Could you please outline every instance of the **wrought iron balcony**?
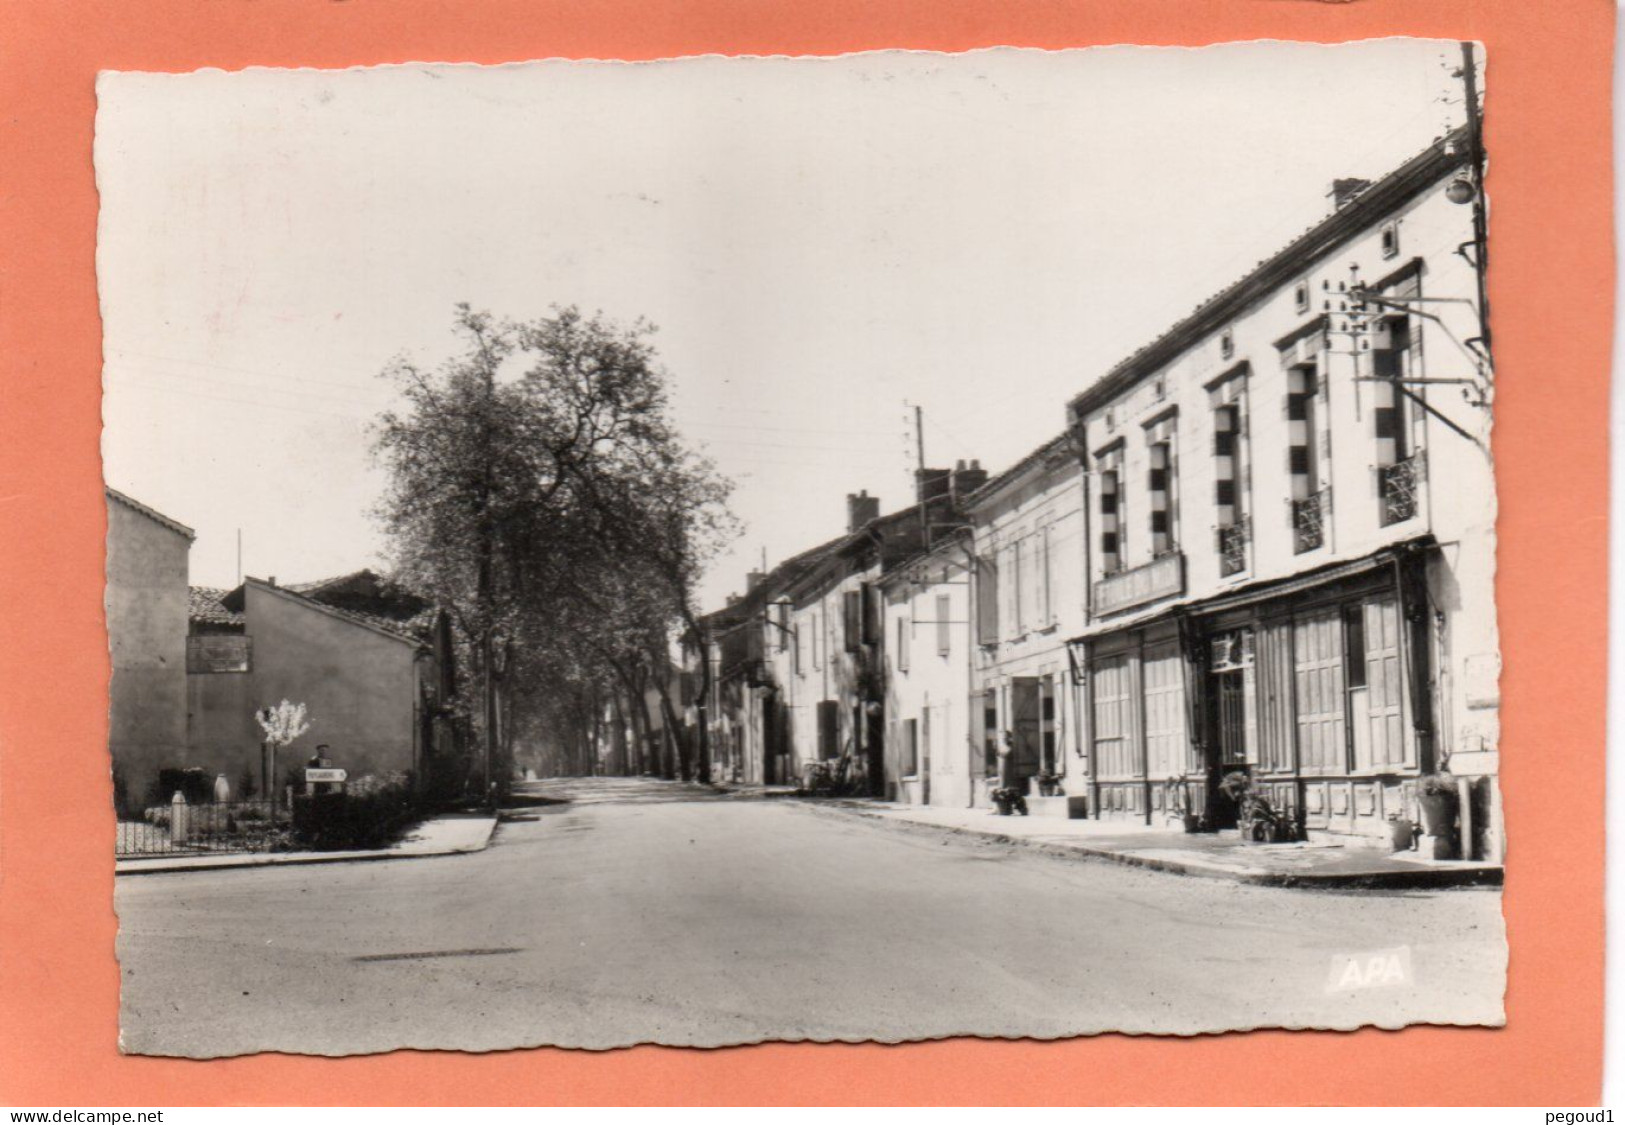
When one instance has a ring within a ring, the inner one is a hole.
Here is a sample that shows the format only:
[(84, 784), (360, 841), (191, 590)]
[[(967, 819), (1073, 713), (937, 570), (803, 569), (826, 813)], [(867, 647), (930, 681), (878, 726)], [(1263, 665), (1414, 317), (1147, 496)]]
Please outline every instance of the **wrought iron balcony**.
[(1330, 515), (1330, 488), (1324, 488), (1304, 499), (1291, 501), (1291, 510), (1295, 553), (1303, 553), (1324, 546), (1326, 525)]
[(1418, 513), (1421, 485), (1425, 478), (1425, 462), (1423, 453), (1419, 452), (1404, 460), (1378, 469), (1383, 525), (1391, 525), (1414, 517)]
[(1220, 559), (1220, 571), (1222, 576), (1233, 575), (1246, 569), (1248, 560), (1248, 546), (1250, 539), (1250, 520), (1245, 518), (1232, 524), (1219, 527), (1217, 531), (1217, 546)]

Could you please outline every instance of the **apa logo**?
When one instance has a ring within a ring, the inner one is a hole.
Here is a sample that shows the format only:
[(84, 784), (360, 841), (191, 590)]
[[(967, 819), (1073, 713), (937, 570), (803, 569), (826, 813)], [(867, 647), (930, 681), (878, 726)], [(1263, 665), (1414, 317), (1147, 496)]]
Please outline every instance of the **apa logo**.
[(1408, 984), (1413, 980), (1410, 948), (1405, 946), (1353, 954), (1333, 955), (1327, 981), (1327, 992), (1360, 990)]

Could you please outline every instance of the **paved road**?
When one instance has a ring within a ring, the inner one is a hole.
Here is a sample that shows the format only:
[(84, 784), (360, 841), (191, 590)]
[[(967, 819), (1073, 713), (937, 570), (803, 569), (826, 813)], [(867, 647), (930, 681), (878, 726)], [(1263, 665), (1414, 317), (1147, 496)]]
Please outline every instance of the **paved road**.
[[(591, 781), (535, 788), (570, 801), (519, 810), (481, 854), (426, 859), (128, 877), (117, 880), (125, 1051), (214, 1057), (263, 1050), (339, 1054), (413, 1047), (481, 1050), (547, 1044), (603, 1048), (640, 1041), (714, 1046), (771, 1039), (910, 1039), (965, 1034), (1054, 1037), (1108, 1030), (1178, 1033), (1261, 1026), (1501, 1022), (1505, 960), (1498, 892), (1488, 890), (1334, 893), (1251, 887), (1037, 855), (1011, 847), (907, 831), (795, 801), (727, 798), (661, 783)], [(1406, 945), (1414, 980), (1366, 990), (1328, 991), (1333, 956)]]

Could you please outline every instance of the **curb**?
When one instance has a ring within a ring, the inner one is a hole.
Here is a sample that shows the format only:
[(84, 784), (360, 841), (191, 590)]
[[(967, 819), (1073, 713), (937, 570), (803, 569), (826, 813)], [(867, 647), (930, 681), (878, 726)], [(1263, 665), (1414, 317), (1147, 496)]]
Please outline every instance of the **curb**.
[(388, 849), (324, 852), (247, 853), (225, 857), (220, 862), (198, 863), (199, 859), (211, 859), (207, 856), (168, 857), (151, 859), (131, 858), (115, 861), (115, 876), (136, 876), (165, 873), (204, 872), (239, 870), (247, 868), (271, 868), (347, 862), (369, 862), (416, 859), (475, 853), (486, 850), (499, 822), (493, 817), (482, 840), (478, 843), (424, 850)]
[(1445, 868), (1419, 867), (1415, 869), (1356, 872), (1270, 872), (1233, 870), (1217, 865), (1127, 852), (1085, 844), (1063, 844), (992, 831), (899, 818), (851, 805), (804, 805), (863, 818), (898, 830), (940, 833), (1025, 848), (1055, 858), (1100, 860), (1138, 868), (1189, 877), (1219, 879), (1241, 884), (1312, 890), (1435, 888), (1502, 885), (1503, 869), (1496, 867)]

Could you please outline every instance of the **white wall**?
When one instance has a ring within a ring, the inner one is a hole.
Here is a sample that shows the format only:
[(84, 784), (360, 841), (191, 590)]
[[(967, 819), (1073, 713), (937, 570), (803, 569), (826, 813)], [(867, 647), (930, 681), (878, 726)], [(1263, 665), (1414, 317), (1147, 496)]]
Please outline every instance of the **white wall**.
[(895, 761), (899, 760), (905, 722), (914, 721), (918, 732), (917, 771), (900, 779), (899, 800), (948, 808), (970, 806), (973, 778), (980, 774), (980, 748), (971, 746), (969, 653), (974, 642), (968, 554), (957, 539), (916, 564), (901, 568), (885, 581), (884, 640), (888, 687), (887, 736)]

